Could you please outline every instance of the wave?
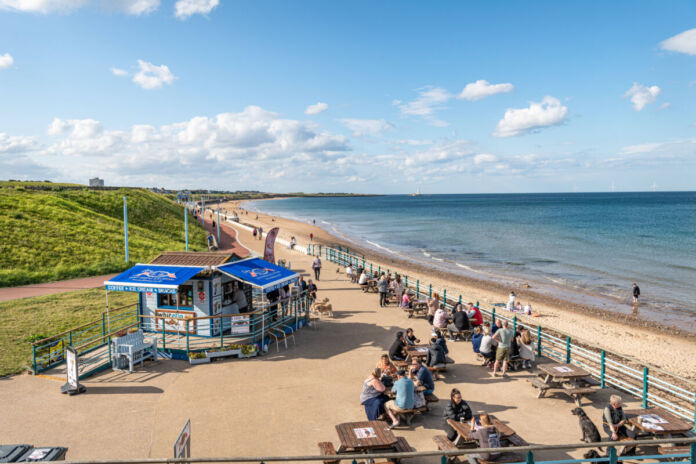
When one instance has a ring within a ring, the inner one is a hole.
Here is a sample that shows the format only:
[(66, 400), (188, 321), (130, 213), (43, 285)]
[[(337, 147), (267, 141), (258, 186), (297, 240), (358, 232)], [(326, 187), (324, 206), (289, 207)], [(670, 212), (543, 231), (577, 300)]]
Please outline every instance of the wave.
[(321, 220), (321, 223), (329, 225), (333, 224), (327, 221)]
[(373, 242), (369, 240), (366, 240), (367, 243), (375, 247), (386, 251), (392, 254), (399, 255), (397, 254), (400, 254), (395, 251), (381, 245), (377, 243)]
[(432, 259), (439, 262), (443, 262), (445, 260), (441, 258), (432, 257), (431, 255), (431, 259)]

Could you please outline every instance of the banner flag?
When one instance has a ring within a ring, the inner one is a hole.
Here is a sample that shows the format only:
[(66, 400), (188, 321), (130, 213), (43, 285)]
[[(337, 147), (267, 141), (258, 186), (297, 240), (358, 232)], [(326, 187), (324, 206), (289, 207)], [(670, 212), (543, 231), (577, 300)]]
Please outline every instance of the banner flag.
[(274, 252), (274, 243), (279, 231), (279, 227), (275, 227), (268, 232), (265, 244), (264, 255), (264, 260), (271, 263), (275, 263)]

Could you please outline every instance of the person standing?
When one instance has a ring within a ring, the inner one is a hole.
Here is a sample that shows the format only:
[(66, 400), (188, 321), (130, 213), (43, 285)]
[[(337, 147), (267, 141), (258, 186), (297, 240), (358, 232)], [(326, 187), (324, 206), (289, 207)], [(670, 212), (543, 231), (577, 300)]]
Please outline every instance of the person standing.
[(502, 376), (506, 377), (507, 366), (510, 359), (510, 353), (511, 343), (513, 339), (513, 331), (508, 326), (508, 322), (506, 319), (502, 324), (502, 328), (496, 331), (495, 335), (492, 338), (498, 342), (496, 353), (496, 359), (493, 370), (493, 375), (495, 377), (502, 361)]
[(640, 295), (640, 289), (636, 283), (633, 283), (632, 293), (633, 295), (633, 304), (636, 305), (638, 304), (638, 300)]
[(314, 271), (315, 278), (318, 282), (320, 279), (320, 273), (322, 264), (319, 256), (317, 256), (314, 260), (312, 266), (312, 267)]
[(377, 286), (379, 294), (379, 307), (383, 307), (387, 306), (387, 300), (388, 282), (385, 275), (383, 274), (377, 283)]
[(310, 242), (314, 241), (313, 240), (313, 233), (310, 233), (309, 238), (310, 238)]
[(256, 228), (254, 226), (253, 231), (253, 236), (255, 240), (257, 237), (257, 233), (258, 233)]
[(263, 228), (261, 227), (259, 227), (259, 240), (262, 240), (263, 238)]

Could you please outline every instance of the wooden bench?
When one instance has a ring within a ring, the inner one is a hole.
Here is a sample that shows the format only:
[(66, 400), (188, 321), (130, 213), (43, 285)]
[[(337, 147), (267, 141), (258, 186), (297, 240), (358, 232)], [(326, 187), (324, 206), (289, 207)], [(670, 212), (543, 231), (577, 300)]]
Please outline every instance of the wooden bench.
[[(658, 453), (661, 455), (665, 455), (686, 454), (688, 457), (690, 454), (690, 445), (682, 446), (666, 445), (658, 446)], [(681, 458), (672, 458), (675, 460), (686, 460), (690, 459), (687, 457), (683, 457)]]
[(533, 387), (540, 389), (537, 395), (537, 398), (541, 398), (545, 393), (545, 392), (551, 388), (553, 387), (545, 383), (541, 380), (541, 379), (537, 378), (531, 381)]
[(432, 393), (424, 395), (425, 397), (426, 403), (435, 403), (439, 402), (439, 398), (435, 395)]
[[(432, 437), (439, 451), (454, 451), (459, 449), (453, 442), (448, 439), (446, 435), (437, 435)], [(451, 464), (459, 462), (458, 456), (447, 456), (447, 462)]]
[(408, 370), (410, 363), (407, 361), (396, 360), (392, 360), (392, 362), (395, 366), (396, 368), (400, 370), (401, 369)]
[(530, 444), (516, 433), (511, 435), (510, 435), (505, 438), (510, 444), (512, 446), (527, 446)]
[(589, 386), (599, 387), (601, 384), (599, 380), (593, 378), (588, 376), (579, 380), (578, 382), (581, 383), (585, 384)]
[(482, 459), (476, 454), (470, 454), (466, 456), (471, 464), (493, 464), (504, 463), (525, 462), (526, 458), (523, 454), (519, 453), (511, 452), (502, 452), (494, 458), (487, 460)]
[(577, 406), (580, 407), (581, 403), (582, 397), (586, 395), (591, 394), (597, 391), (595, 388), (587, 387), (576, 387), (574, 388), (564, 388), (563, 391), (567, 394), (571, 396), (574, 400)]
[(404, 452), (411, 452), (416, 450), (410, 446), (410, 445), (404, 437), (397, 437), (397, 441), (395, 445), (394, 446), (394, 451), (399, 453)]
[[(320, 451), (320, 455), (325, 456), (336, 456), (337, 453), (332, 442), (319, 442), (318, 445)], [(326, 464), (337, 464), (341, 461), (337, 459), (335, 460), (324, 460), (323, 463)]]

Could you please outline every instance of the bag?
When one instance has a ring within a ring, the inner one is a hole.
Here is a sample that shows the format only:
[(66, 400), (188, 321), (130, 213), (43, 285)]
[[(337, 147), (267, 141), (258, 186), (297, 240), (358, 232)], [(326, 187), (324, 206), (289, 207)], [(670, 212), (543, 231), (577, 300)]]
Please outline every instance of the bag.
[(414, 409), (418, 409), (423, 407), (426, 405), (426, 401), (423, 392), (415, 392), (414, 397)]
[(392, 387), (393, 385), (393, 378), (385, 375), (381, 377), (381, 381), (385, 387)]

